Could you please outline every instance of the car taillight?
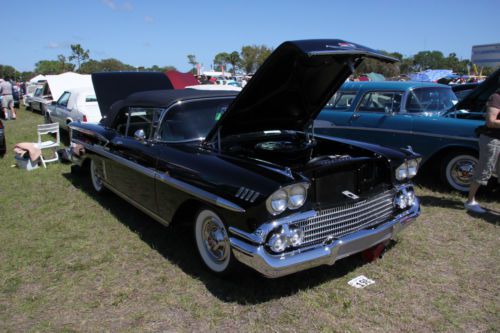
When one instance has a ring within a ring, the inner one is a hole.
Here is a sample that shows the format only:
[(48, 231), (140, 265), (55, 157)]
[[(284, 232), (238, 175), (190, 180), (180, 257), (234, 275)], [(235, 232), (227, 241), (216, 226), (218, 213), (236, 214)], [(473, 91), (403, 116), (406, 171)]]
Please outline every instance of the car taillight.
[(0, 121), (0, 129), (3, 129), (3, 123), (4, 122)]
[(83, 122), (87, 122), (88, 121), (86, 115), (83, 115)]

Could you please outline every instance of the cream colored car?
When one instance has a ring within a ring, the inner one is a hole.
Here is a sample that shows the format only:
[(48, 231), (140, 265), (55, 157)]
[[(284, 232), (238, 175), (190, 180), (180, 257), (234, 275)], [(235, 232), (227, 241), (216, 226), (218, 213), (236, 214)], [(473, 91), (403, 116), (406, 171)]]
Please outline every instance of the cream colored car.
[(61, 129), (67, 129), (67, 125), (71, 122), (76, 121), (95, 123), (98, 123), (102, 118), (93, 87), (82, 87), (80, 88), (75, 88), (64, 91), (58, 100), (49, 106), (46, 118), (48, 122), (59, 122)]

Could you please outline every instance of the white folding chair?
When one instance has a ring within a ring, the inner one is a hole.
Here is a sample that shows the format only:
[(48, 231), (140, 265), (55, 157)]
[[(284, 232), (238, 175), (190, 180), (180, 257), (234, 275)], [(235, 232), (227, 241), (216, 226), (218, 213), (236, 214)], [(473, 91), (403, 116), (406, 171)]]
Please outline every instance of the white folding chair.
[[(60, 144), (60, 140), (59, 125), (58, 123), (47, 124), (37, 125), (38, 138), (37, 147), (42, 150), (42, 154), (41, 154), (40, 158), (45, 169), (46, 167), (46, 163), (55, 162), (59, 160), (59, 157), (57, 152), (57, 148)], [(43, 149), (52, 149), (54, 154), (52, 158), (46, 160), (43, 156)], [(42, 142), (42, 135), (49, 135), (50, 139)], [(56, 141), (52, 140), (51, 134), (55, 134), (56, 138)]]

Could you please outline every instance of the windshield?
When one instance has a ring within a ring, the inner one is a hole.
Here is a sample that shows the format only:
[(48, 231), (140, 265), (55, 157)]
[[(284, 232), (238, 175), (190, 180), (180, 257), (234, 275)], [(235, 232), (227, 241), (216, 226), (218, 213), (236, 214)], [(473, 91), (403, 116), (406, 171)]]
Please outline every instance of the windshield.
[(159, 132), (160, 140), (170, 142), (181, 142), (204, 139), (227, 109), (232, 99), (218, 99), (216, 100), (210, 100), (187, 102), (175, 105), (167, 113), (163, 121)]
[(453, 107), (458, 101), (456, 96), (450, 88), (444, 87), (425, 87), (412, 90), (409, 94), (406, 103), (406, 112), (441, 112), (446, 111)]

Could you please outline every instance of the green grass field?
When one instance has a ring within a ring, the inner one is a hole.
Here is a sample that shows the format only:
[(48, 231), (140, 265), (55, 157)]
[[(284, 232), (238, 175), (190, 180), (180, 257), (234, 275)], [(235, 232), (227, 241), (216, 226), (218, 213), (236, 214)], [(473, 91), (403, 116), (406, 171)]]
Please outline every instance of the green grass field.
[[(44, 122), (42, 116), (20, 109), (17, 121), (6, 122), (8, 153), (0, 162), (0, 204), (2, 208), (0, 223), (0, 332), (158, 332), (197, 331), (311, 332), (491, 332), (500, 330), (499, 261), (500, 190), (494, 187), (481, 191), (479, 198), (491, 212), (482, 217), (472, 216), (463, 211), (463, 196), (433, 185), (433, 179), (423, 179), (417, 190), (422, 202), (422, 216), (401, 234), (381, 260), (365, 264), (357, 257), (347, 258), (330, 267), (321, 267), (276, 280), (268, 280), (248, 271), (229, 280), (217, 278), (206, 271), (197, 257), (189, 228), (179, 226), (165, 228), (113, 194), (96, 197), (80, 176), (71, 174), (69, 165), (55, 163), (29, 172), (10, 167), (14, 162), (12, 148), (14, 143), (36, 140), (36, 124)], [(377, 282), (364, 289), (353, 289), (346, 282), (361, 274)]]

